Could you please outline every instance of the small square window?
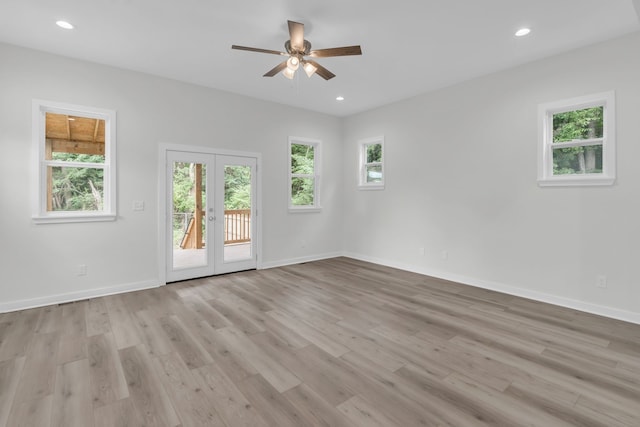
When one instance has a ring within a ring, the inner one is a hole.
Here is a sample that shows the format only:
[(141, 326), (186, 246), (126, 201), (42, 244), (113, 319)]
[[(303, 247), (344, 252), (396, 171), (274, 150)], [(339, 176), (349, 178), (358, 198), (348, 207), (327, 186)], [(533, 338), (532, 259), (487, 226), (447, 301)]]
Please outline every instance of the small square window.
[(612, 185), (615, 180), (615, 100), (613, 91), (540, 105), (539, 110), (540, 127), (542, 134), (539, 144), (539, 163), (538, 180), (540, 186)]
[(384, 189), (384, 155), (383, 151), (384, 145), (384, 137), (377, 137), (359, 141), (359, 189)]

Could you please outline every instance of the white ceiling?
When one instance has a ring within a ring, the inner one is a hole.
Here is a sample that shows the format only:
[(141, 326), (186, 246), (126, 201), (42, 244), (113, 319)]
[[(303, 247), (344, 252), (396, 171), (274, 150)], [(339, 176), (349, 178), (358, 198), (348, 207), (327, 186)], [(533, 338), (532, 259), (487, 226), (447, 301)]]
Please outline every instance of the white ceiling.
[[(135, 0), (0, 0), (0, 41), (66, 56), (148, 73), (338, 116), (352, 114), (482, 75), (639, 30), (640, 0), (394, 0)], [(315, 75), (310, 79), (300, 70), (292, 82), (281, 75), (266, 79), (262, 75), (282, 60), (279, 56), (231, 50), (232, 44), (280, 50), (288, 38), (287, 19), (305, 23), (305, 37), (317, 49), (358, 44), (362, 46), (363, 56), (318, 59), (320, 63), (338, 76), (328, 82)], [(61, 18), (77, 26), (74, 31), (64, 31), (54, 24)], [(533, 33), (523, 38), (514, 38), (514, 31), (523, 26), (531, 27)], [(344, 95), (345, 101), (336, 102), (336, 95)]]

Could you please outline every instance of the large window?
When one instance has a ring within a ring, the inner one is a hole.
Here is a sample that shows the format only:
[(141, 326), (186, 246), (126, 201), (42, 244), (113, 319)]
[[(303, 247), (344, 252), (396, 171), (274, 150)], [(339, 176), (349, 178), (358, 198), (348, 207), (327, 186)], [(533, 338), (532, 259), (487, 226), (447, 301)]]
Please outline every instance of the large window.
[(33, 143), (35, 148), (37, 169), (36, 188), (34, 192), (34, 221), (38, 223), (55, 222), (77, 222), (114, 220), (116, 216), (115, 179), (115, 112), (107, 110), (45, 101), (35, 100), (33, 104)]
[(359, 189), (384, 189), (384, 137), (378, 137), (359, 141)]
[(543, 104), (539, 108), (541, 135), (539, 154), (539, 162), (538, 183), (543, 186), (566, 185), (609, 185), (613, 183), (616, 175), (615, 166), (615, 98), (612, 92), (598, 94)]
[(305, 211), (318, 210), (320, 207), (319, 195), (320, 173), (320, 141), (301, 138), (289, 137), (289, 207), (290, 211)]

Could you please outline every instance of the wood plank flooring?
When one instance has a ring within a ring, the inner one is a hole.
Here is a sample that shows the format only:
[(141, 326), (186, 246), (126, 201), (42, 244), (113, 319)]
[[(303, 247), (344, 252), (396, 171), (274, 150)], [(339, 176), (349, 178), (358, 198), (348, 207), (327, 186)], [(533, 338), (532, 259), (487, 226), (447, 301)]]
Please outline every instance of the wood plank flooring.
[(300, 426), (510, 426), (640, 426), (640, 326), (345, 258), (337, 258), (311, 263), (182, 282), (155, 289), (0, 315), (0, 426), (222, 426), (273, 427)]

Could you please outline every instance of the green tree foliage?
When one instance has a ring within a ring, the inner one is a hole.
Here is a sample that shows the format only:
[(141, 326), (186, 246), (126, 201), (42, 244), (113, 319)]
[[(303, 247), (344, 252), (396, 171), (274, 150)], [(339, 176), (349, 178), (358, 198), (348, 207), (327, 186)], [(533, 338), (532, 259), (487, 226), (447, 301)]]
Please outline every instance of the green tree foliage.
[(251, 168), (248, 166), (225, 166), (225, 209), (237, 210), (242, 209), (249, 209), (251, 206)]
[[(177, 162), (174, 164), (173, 183), (173, 201), (174, 213), (193, 213), (195, 210), (195, 199), (194, 195), (195, 187), (195, 164), (191, 163)], [(206, 170), (204, 165), (203, 168), (203, 189), (206, 188)], [(203, 207), (205, 204), (203, 199), (203, 201)]]
[[(173, 173), (173, 207), (174, 211), (173, 218), (173, 238), (174, 246), (178, 247), (184, 235), (190, 220), (194, 216), (195, 210), (195, 194), (196, 172), (196, 164), (187, 162), (175, 162)], [(202, 165), (202, 207), (206, 206), (206, 165)], [(203, 236), (206, 224), (203, 220)]]
[[(196, 168), (194, 163), (182, 162), (175, 162), (173, 176), (174, 238), (174, 245), (178, 247), (190, 220), (193, 216), (195, 211), (195, 200)], [(228, 210), (251, 209), (251, 168), (247, 166), (225, 165), (225, 181), (224, 208)], [(202, 206), (206, 207), (206, 165), (202, 166)], [(205, 226), (207, 225), (203, 224), (203, 235)]]
[(378, 143), (373, 144), (366, 144), (366, 162), (365, 168), (366, 178), (366, 182), (382, 182), (382, 168), (380, 164), (382, 161), (382, 144)]
[[(251, 205), (251, 167), (230, 165), (232, 166), (225, 166), (225, 209), (249, 209)], [(189, 163), (176, 162), (174, 166), (173, 185), (174, 190), (173, 197), (174, 213), (193, 213), (195, 209), (195, 164)], [(202, 190), (206, 192), (206, 165), (203, 165)], [(206, 206), (206, 195), (203, 193), (203, 206)]]
[[(603, 137), (603, 107), (594, 107), (581, 110), (570, 111), (553, 115), (553, 143), (599, 138)], [(553, 150), (554, 174), (569, 174), (602, 173), (602, 144), (597, 145), (563, 148)]]
[(291, 174), (310, 175), (306, 177), (293, 177), (291, 183), (292, 205), (297, 206), (306, 206), (314, 204), (314, 191), (315, 187), (314, 168), (315, 151), (313, 145), (299, 144), (291, 144)]
[(370, 144), (366, 146), (366, 150), (367, 156), (366, 163), (382, 162), (382, 144), (377, 143), (375, 144)]
[[(102, 210), (103, 204), (104, 170), (100, 168), (88, 167), (70, 167), (53, 166), (52, 171), (52, 207), (54, 211), (89, 211)], [(63, 153), (55, 152), (52, 156), (52, 160), (85, 163), (104, 163), (104, 157), (99, 155)]]

